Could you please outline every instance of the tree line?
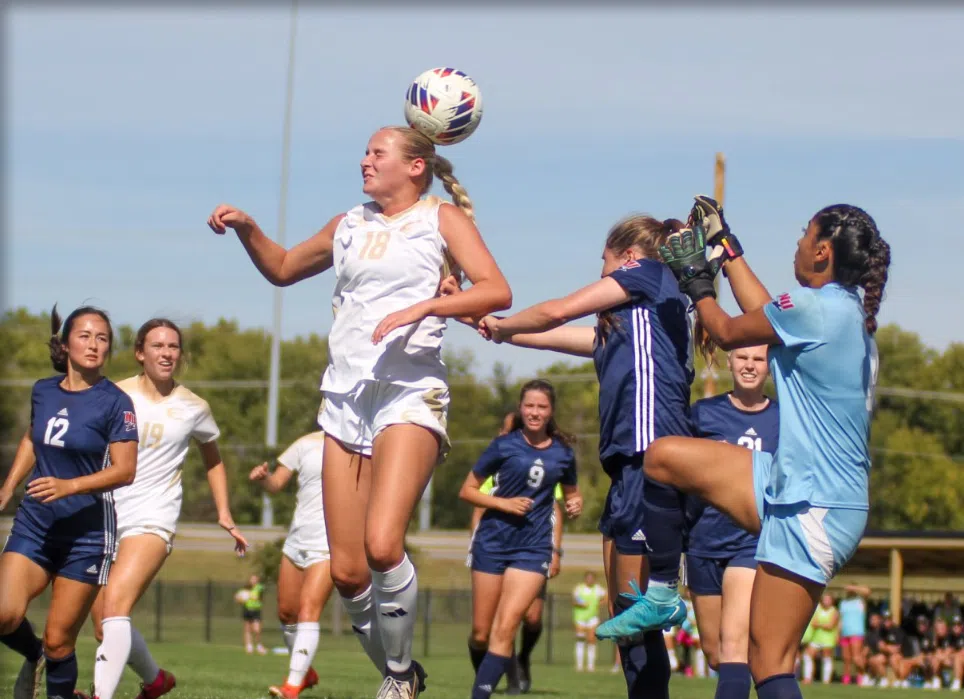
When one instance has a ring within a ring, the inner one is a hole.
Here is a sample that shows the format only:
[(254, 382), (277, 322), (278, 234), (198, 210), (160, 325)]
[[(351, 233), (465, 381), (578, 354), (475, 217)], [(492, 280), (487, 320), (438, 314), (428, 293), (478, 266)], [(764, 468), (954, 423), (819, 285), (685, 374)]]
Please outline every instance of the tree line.
[[(953, 344), (942, 352), (925, 346), (917, 335), (890, 324), (877, 333), (880, 358), (879, 387), (910, 390), (914, 395), (878, 394), (871, 436), (872, 455), (870, 528), (877, 529), (941, 530), (964, 528), (964, 403), (938, 399), (927, 392), (964, 392), (964, 344)], [(243, 384), (267, 379), (269, 366), (271, 334), (261, 329), (241, 329), (236, 321), (221, 320), (211, 326), (199, 322), (183, 328), (185, 361), (178, 379), (208, 401), (221, 431), (219, 443), (232, 480), (232, 508), (239, 523), (251, 524), (261, 522), (261, 490), (247, 481), (247, 472), (263, 460), (271, 460), (302, 434), (317, 429), (315, 420), (320, 400), (318, 385), (327, 360), (327, 340), (315, 334), (282, 342), (278, 448), (269, 451), (265, 446), (267, 386)], [(468, 470), (498, 430), (504, 414), (515, 407), (520, 386), (532, 376), (513, 376), (504, 364), (495, 364), (491, 377), (478, 377), (471, 351), (446, 353), (451, 389), (449, 432), (453, 447), (447, 459), (435, 472), (431, 520), (436, 528), (464, 528), (469, 524), (470, 509), (458, 500), (457, 492)], [(52, 373), (48, 357), (49, 316), (20, 309), (7, 311), (0, 320), (0, 335), (8, 355), (1, 371), (5, 389), (0, 393), (1, 471), (9, 470), (16, 445), (30, 422), (30, 382)], [(562, 361), (548, 365), (538, 374), (556, 383), (558, 399), (557, 418), (562, 428), (576, 435), (581, 489), (585, 498), (584, 517), (566, 525), (576, 532), (594, 530), (609, 484), (597, 461), (598, 397), (592, 362)], [(215, 516), (198, 452), (192, 448), (184, 467), (183, 521), (214, 521)], [(106, 374), (116, 381), (132, 375), (139, 369), (133, 356), (134, 327), (119, 326)], [(277, 523), (288, 524), (294, 504), (294, 487), (272, 498)], [(717, 390), (726, 390), (731, 384), (722, 352), (716, 358)], [(705, 366), (699, 358), (693, 400), (704, 396)], [(235, 382), (207, 387), (204, 382)]]

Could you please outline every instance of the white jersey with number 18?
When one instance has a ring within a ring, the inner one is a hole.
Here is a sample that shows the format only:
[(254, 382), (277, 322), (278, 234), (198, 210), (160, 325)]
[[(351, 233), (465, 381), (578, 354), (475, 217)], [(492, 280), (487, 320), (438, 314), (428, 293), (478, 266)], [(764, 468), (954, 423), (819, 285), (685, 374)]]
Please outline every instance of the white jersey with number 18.
[(349, 211), (337, 227), (334, 236), (333, 261), (337, 279), (332, 302), (334, 321), (329, 336), (329, 363), (321, 383), (322, 391), (341, 394), (351, 393), (360, 382), (376, 380), (415, 388), (445, 388), (447, 373), (441, 355), (441, 343), (446, 324), (445, 319), (429, 316), (419, 323), (396, 329), (376, 345), (372, 343), (372, 334), (379, 323), (388, 315), (436, 296), (445, 264), (445, 243), (439, 231), (438, 214), (443, 201), (431, 195), (395, 216), (385, 216), (371, 203), (358, 206)]
[(178, 385), (171, 394), (159, 401), (152, 400), (143, 394), (139, 387), (139, 379), (135, 376), (116, 384), (129, 395), (134, 403), (140, 434), (136, 474), (133, 484), (113, 491), (118, 529), (136, 526), (157, 526), (174, 534), (182, 503), (181, 471), (191, 440), (207, 443), (217, 439), (220, 433), (211, 413), (208, 403), (183, 386)]

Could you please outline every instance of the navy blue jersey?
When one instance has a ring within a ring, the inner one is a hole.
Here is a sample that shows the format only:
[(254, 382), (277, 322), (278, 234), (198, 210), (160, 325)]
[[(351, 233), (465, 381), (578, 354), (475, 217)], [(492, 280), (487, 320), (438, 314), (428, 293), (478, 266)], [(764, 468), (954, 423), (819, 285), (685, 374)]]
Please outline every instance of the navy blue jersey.
[[(41, 477), (52, 477), (65, 480), (94, 474), (110, 465), (109, 446), (111, 442), (138, 441), (138, 430), (132, 399), (108, 379), (103, 379), (88, 389), (81, 391), (67, 391), (60, 386), (62, 375), (39, 380), (33, 387), (31, 401), (31, 437), (37, 463), (27, 483)], [(22, 501), (16, 516), (24, 530), (51, 543), (68, 542), (83, 544), (100, 544), (114, 537), (115, 522), (112, 496), (110, 492), (73, 495), (46, 505), (28, 496)]]
[(502, 498), (527, 497), (533, 500), (533, 506), (525, 516), (518, 516), (491, 509), (486, 510), (474, 535), (474, 542), (484, 548), (506, 553), (544, 548), (551, 548), (554, 490), (557, 484), (574, 486), (578, 480), (574, 450), (555, 439), (547, 448), (535, 448), (527, 442), (521, 430), (516, 430), (494, 440), (480, 457), (472, 471), (482, 480), (494, 476), (495, 485), (490, 494)]
[(613, 327), (604, 338), (597, 329), (593, 358), (599, 382), (600, 440), (600, 458), (604, 466), (609, 458), (618, 454), (630, 456), (644, 452), (655, 439), (664, 436), (693, 436), (690, 414), (690, 386), (694, 377), (690, 317), (687, 312), (689, 301), (680, 291), (676, 280), (668, 267), (657, 261), (644, 259), (630, 262), (609, 275), (631, 296), (630, 300), (610, 310)]
[[(751, 450), (774, 453), (777, 448), (779, 433), (779, 410), (777, 402), (772, 399), (764, 410), (753, 412), (741, 410), (732, 403), (728, 393), (697, 401), (693, 407), (693, 417), (699, 437), (711, 439), (745, 447)], [(696, 520), (690, 531), (688, 553), (696, 556), (710, 558), (727, 558), (742, 551), (755, 550), (758, 538), (739, 527), (727, 516), (691, 495), (687, 500), (688, 517)], [(713, 468), (716, 464), (707, 464), (707, 468)]]

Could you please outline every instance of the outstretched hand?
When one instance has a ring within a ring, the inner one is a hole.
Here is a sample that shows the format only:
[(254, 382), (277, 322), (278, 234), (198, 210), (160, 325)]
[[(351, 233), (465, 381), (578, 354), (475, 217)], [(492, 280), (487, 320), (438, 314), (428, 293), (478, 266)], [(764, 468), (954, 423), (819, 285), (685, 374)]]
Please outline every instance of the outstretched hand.
[(248, 226), (252, 223), (252, 219), (243, 211), (230, 205), (224, 204), (220, 204), (214, 210), (207, 220), (208, 225), (216, 234), (223, 235), (229, 227), (236, 230)]
[(659, 254), (664, 263), (671, 269), (679, 284), (680, 288), (694, 303), (706, 297), (717, 298), (713, 282), (715, 276), (710, 263), (706, 256), (704, 235), (701, 227), (697, 226), (693, 229), (684, 229), (669, 236), (665, 244), (659, 247)]

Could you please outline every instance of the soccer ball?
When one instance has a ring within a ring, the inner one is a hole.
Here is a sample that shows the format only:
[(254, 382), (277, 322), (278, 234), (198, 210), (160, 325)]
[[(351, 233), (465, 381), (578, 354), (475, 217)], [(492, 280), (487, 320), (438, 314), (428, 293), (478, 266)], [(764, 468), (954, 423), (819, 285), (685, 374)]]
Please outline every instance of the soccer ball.
[(469, 137), (479, 125), (483, 111), (481, 92), (475, 82), (463, 72), (450, 68), (435, 68), (424, 72), (415, 79), (407, 91), (404, 110), (406, 120), (411, 127), (421, 132), (439, 146), (459, 143)]
[(235, 597), (235, 601), (242, 604), (250, 600), (251, 596), (249, 590), (243, 589), (236, 593)]

